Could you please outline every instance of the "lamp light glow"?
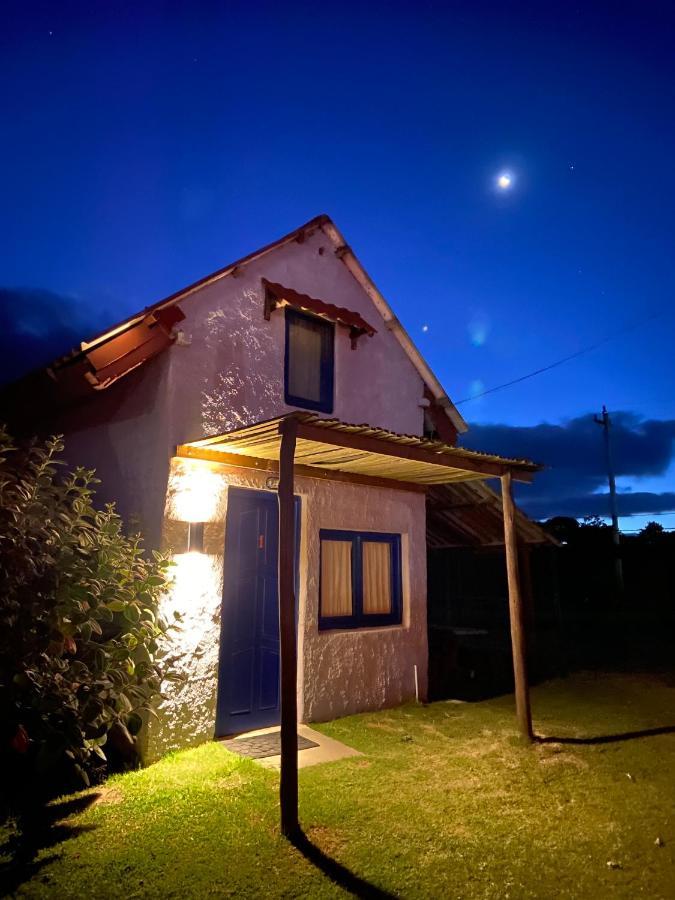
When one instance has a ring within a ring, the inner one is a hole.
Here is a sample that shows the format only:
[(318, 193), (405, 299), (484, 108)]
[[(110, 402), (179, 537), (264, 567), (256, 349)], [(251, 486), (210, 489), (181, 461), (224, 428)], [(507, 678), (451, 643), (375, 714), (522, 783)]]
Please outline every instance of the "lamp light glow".
[(196, 466), (182, 470), (176, 479), (173, 500), (174, 515), (177, 520), (192, 523), (203, 523), (212, 520), (216, 513), (218, 501), (222, 486), (222, 480), (212, 471), (205, 467)]

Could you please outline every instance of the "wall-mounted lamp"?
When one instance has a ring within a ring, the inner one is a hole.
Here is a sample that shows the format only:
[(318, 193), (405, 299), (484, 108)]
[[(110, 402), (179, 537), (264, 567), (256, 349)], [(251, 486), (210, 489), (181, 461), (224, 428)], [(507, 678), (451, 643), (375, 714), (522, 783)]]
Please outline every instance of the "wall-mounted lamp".
[(223, 478), (204, 466), (196, 465), (183, 465), (175, 474), (172, 484), (171, 511), (170, 517), (179, 521), (190, 522), (202, 522), (213, 521), (217, 516), (218, 505), (221, 501), (224, 484)]
[(195, 553), (203, 553), (204, 549), (204, 522), (188, 522), (187, 552)]

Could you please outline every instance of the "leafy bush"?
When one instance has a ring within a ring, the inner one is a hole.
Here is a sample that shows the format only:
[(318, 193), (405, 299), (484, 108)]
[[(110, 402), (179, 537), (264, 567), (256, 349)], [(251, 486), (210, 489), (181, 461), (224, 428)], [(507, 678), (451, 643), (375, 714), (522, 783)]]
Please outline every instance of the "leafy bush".
[(127, 537), (113, 504), (97, 510), (93, 505), (95, 472), (79, 468), (69, 471), (58, 457), (64, 446), (59, 437), (18, 450), (0, 425), (0, 768), (0, 786), (20, 807), (27, 798), (85, 785), (105, 772), (110, 746), (128, 760), (151, 699), (159, 694), (162, 678), (171, 677), (158, 663), (158, 641), (171, 627), (158, 616), (158, 602), (169, 581), (169, 559), (154, 551), (150, 558), (143, 552), (140, 536)]

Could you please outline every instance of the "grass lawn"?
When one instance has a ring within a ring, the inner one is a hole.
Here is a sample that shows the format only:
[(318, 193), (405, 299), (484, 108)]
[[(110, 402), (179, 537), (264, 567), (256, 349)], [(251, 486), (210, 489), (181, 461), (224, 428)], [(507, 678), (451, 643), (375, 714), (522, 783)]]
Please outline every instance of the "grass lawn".
[[(441, 702), (425, 707), (410, 706), (347, 718), (318, 727), (324, 732), (363, 752), (363, 756), (300, 771), (301, 821), (313, 844), (366, 882), (393, 895), (406, 897), (675, 898), (675, 731), (585, 744), (556, 741), (523, 747), (516, 734), (512, 697), (474, 704)], [(20, 897), (199, 897), (212, 895), (322, 897), (343, 896), (345, 891), (279, 836), (277, 820), (278, 774), (230, 754), (216, 743), (173, 755), (148, 769), (110, 779), (84, 811), (70, 812), (92, 797), (68, 798), (54, 811), (54, 818), (72, 812), (53, 827), (49, 844), (21, 869)], [(539, 735), (584, 739), (675, 726), (675, 680), (653, 676), (583, 675), (537, 687), (533, 693), (534, 724)], [(0, 852), (0, 863), (10, 860), (11, 834)]]

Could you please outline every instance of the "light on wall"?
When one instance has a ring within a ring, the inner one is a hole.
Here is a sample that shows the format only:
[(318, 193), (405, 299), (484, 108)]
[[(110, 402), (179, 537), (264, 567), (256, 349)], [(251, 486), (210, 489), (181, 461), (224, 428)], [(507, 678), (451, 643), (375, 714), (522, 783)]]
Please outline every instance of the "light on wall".
[(222, 479), (207, 467), (197, 466), (191, 466), (182, 470), (176, 479), (173, 500), (174, 518), (180, 521), (192, 523), (202, 523), (210, 521), (215, 517), (218, 503), (222, 488)]

